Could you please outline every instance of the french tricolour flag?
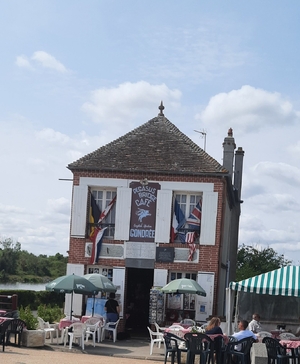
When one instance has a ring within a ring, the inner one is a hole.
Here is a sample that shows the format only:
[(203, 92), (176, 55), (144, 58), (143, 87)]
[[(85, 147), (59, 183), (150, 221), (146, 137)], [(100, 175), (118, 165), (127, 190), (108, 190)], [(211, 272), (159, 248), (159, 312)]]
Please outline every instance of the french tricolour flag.
[(174, 242), (176, 238), (178, 231), (185, 223), (185, 216), (180, 207), (180, 206), (175, 198), (174, 202), (174, 206), (172, 223), (171, 234), (171, 242)]
[(91, 241), (93, 242), (92, 251), (90, 262), (91, 264), (95, 264), (99, 262), (98, 261), (100, 254), (102, 244), (102, 240), (104, 236), (106, 228), (108, 227), (101, 228), (97, 227), (93, 230), (93, 232), (90, 236)]

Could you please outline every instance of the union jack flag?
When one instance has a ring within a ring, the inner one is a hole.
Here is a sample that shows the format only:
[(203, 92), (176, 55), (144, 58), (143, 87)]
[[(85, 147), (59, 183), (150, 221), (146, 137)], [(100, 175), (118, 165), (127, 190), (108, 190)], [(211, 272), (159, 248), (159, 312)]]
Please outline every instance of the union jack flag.
[(201, 218), (201, 212), (202, 208), (201, 204), (201, 200), (200, 200), (192, 211), (186, 222), (189, 226), (189, 229), (198, 231), (200, 230)]

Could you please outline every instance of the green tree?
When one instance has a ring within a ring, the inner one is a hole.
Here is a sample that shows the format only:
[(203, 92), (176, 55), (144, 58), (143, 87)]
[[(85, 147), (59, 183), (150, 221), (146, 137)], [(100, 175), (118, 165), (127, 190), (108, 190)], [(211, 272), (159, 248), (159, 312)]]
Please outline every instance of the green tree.
[(37, 256), (25, 250), (21, 250), (21, 244), (17, 242), (15, 244), (11, 238), (0, 241), (0, 282), (29, 282), (34, 283), (48, 281), (50, 280), (66, 274), (66, 269), (68, 258), (58, 253), (54, 256), (41, 255)]
[(236, 281), (238, 281), (264, 273), (277, 269), (284, 266), (290, 265), (292, 262), (284, 258), (284, 255), (279, 255), (276, 251), (271, 248), (261, 248), (261, 249), (250, 246), (243, 245), (238, 249), (237, 262)]
[(11, 238), (9, 238), (2, 241), (0, 241), (0, 270), (2, 279), (5, 280), (9, 274), (15, 274), (17, 269), (17, 264), (19, 257), (19, 256), (21, 249), (21, 244), (17, 242), (15, 244)]
[(49, 256), (48, 261), (50, 273), (51, 273), (51, 277), (53, 277), (55, 278), (66, 274), (66, 268), (68, 260), (68, 259), (69, 258), (65, 257), (59, 253), (58, 253), (54, 256)]

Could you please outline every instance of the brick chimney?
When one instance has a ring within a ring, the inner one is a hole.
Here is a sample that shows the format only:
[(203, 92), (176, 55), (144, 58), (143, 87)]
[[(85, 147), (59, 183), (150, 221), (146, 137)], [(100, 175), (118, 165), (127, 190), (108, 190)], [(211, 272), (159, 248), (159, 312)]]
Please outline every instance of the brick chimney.
[(242, 148), (243, 147), (238, 147), (238, 148), (235, 154), (235, 158), (234, 177), (234, 188), (237, 190), (239, 201), (241, 197), (242, 180), (243, 168), (243, 166), (244, 152)]
[(233, 171), (234, 151), (236, 147), (235, 141), (233, 137), (233, 131), (231, 127), (228, 131), (228, 136), (224, 138), (223, 147), (223, 167), (227, 169), (228, 170), (231, 177), (232, 177)]

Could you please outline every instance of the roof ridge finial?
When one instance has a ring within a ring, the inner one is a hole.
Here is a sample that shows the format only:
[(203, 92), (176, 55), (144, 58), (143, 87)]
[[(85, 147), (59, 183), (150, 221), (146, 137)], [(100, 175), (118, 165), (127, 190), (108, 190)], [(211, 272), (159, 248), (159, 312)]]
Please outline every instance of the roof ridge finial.
[(161, 103), (159, 107), (158, 108), (160, 111), (161, 112), (157, 115), (160, 116), (164, 116), (164, 115), (163, 111), (165, 107), (163, 105), (163, 101), (161, 101)]

